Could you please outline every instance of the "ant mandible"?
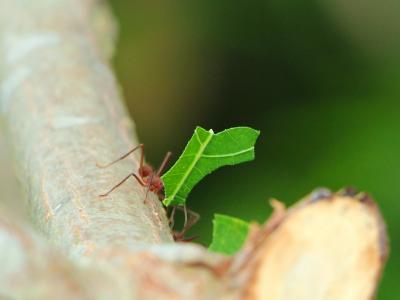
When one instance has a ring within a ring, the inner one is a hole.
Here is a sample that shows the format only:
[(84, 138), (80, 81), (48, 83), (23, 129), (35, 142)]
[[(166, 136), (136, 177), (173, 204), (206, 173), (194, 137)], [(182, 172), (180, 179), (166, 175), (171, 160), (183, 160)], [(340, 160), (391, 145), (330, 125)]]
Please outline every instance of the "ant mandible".
[[(140, 163), (138, 171), (139, 176), (134, 173), (130, 174), (105, 193), (100, 195), (102, 197), (108, 196), (112, 192), (119, 187), (132, 176), (142, 186), (147, 188), (144, 203), (147, 201), (148, 192), (150, 191), (156, 194), (161, 202), (165, 198), (164, 191), (164, 185), (160, 177), (168, 162), (172, 154), (172, 153), (168, 151), (156, 173), (151, 166), (144, 163), (144, 144), (140, 144), (116, 160), (106, 165), (96, 165), (101, 168), (106, 168), (124, 159), (137, 150), (140, 149), (141, 152), (140, 157)], [(190, 241), (195, 238), (185, 238), (184, 235), (199, 219), (199, 215), (193, 211), (189, 209), (185, 206), (173, 206), (169, 219), (171, 230), (174, 226), (174, 217), (176, 208), (184, 212), (184, 224), (183, 229), (179, 232), (173, 230), (174, 241)], [(190, 217), (188, 220), (188, 213)]]

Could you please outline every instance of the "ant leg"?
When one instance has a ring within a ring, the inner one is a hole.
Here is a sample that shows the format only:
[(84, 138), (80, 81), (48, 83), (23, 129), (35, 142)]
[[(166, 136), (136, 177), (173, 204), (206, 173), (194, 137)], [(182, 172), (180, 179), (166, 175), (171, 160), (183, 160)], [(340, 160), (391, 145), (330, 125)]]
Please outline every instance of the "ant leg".
[(198, 221), (200, 217), (199, 214), (198, 214), (191, 210), (184, 207), (176, 207), (179, 209), (185, 211), (190, 215), (189, 220), (184, 226), (182, 230), (180, 231), (173, 231), (173, 236), (175, 241), (185, 242), (189, 242), (197, 238), (199, 236), (193, 236), (185, 239), (185, 235), (188, 230)]
[(173, 206), (172, 209), (171, 213), (168, 220), (169, 222), (169, 223), (171, 230), (174, 226), (174, 220), (175, 222), (174, 218), (176, 210), (176, 206)]
[(150, 189), (150, 186), (152, 182), (154, 175), (154, 174), (153, 172), (150, 176), (150, 177), (147, 184), (145, 185), (147, 186), (145, 198), (143, 202), (144, 203), (148, 202), (147, 201), (148, 194)]
[(110, 163), (105, 165), (101, 165), (97, 163), (96, 162), (97, 167), (102, 168), (106, 168), (124, 159), (134, 152), (135, 151), (140, 148), (141, 150), (140, 166), (144, 165), (143, 164), (144, 156), (144, 144), (139, 144), (139, 145), (135, 147), (127, 153), (122, 156), (116, 160)]
[[(194, 224), (196, 224), (200, 218), (200, 215), (197, 213), (187, 208), (186, 205), (182, 205), (184, 206), (177, 206), (177, 210), (178, 209), (184, 212), (185, 216), (185, 222), (183, 228), (177, 235), (183, 238), (186, 232), (192, 228)], [(186, 217), (189, 215), (189, 218)]]
[(113, 191), (120, 186), (132, 176), (137, 180), (140, 185), (145, 186), (146, 186), (146, 182), (145, 184), (142, 179), (137, 176), (136, 174), (132, 173), (127, 176), (121, 181), (118, 183), (112, 188), (107, 192), (103, 194), (99, 195), (99, 196), (103, 197), (107, 196)]
[(189, 230), (191, 228), (199, 221), (200, 217), (201, 216), (197, 213), (187, 208), (186, 209), (187, 212), (190, 216), (188, 222), (186, 225), (186, 229), (185, 232)]
[(184, 207), (184, 208), (186, 212), (184, 213), (188, 213), (190, 215), (189, 220), (184, 226), (181, 232), (179, 232), (176, 236), (176, 237), (178, 240), (179, 241), (185, 242), (189, 242), (197, 238), (199, 236), (194, 236), (187, 238), (185, 238), (185, 236), (186, 232), (190, 230), (194, 224), (196, 224), (200, 218), (200, 215), (197, 213), (191, 210), (186, 208), (186, 204)]
[(187, 212), (187, 208), (185, 204), (183, 205), (184, 217), (184, 228), (186, 227), (188, 219), (187, 217), (188, 213)]
[(172, 154), (171, 152), (167, 152), (167, 153), (164, 158), (162, 163), (159, 168), (156, 174), (158, 176), (160, 176), (167, 164), (170, 159), (170, 158)]
[(139, 166), (139, 170), (143, 168), (144, 162), (144, 144), (140, 144), (141, 151), (140, 158)]

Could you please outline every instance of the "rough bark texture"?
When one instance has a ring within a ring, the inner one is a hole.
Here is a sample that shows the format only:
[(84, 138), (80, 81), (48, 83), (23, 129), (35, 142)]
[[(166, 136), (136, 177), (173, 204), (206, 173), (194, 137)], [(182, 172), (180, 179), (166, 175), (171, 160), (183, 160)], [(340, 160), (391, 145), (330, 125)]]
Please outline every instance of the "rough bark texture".
[(196, 244), (174, 244), (162, 204), (153, 196), (144, 204), (144, 189), (132, 180), (104, 199), (97, 196), (138, 167), (136, 160), (126, 161), (105, 170), (96, 167), (96, 163), (108, 162), (137, 143), (132, 124), (120, 100), (116, 83), (109, 66), (109, 59), (113, 51), (114, 23), (103, 1), (90, 0), (0, 0), (0, 105), (15, 152), (16, 167), (32, 218), (40, 234), (9, 217), (6, 210), (0, 210), (0, 298), (11, 299), (242, 299), (368, 299), (372, 297), (386, 257), (386, 232), (377, 208), (369, 198), (348, 193), (334, 194), (318, 191), (287, 212), (280, 204), (270, 221), (261, 227), (255, 225), (244, 248), (233, 258), (210, 253)]
[(58, 246), (75, 253), (90, 252), (104, 245), (155, 244), (172, 241), (162, 206), (154, 197), (147, 206), (143, 204), (143, 189), (132, 181), (105, 199), (99, 195), (130, 172), (138, 170), (136, 163), (123, 162), (110, 169), (103, 170), (96, 167), (96, 162), (108, 162), (137, 143), (132, 124), (119, 100), (118, 89), (98, 37), (98, 32), (92, 27), (93, 14), (99, 10), (94, 1), (1, 1), (1, 20), (0, 26), (1, 34), (2, 110), (7, 120), (16, 151), (17, 169), (31, 206), (33, 219), (40, 229)]

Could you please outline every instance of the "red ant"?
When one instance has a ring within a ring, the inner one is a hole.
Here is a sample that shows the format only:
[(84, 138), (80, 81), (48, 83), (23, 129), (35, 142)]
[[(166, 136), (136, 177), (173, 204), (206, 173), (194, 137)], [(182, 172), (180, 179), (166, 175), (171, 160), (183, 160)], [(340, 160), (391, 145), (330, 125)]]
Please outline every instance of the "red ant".
[[(138, 172), (139, 176), (134, 173), (131, 173), (113, 187), (107, 192), (99, 196), (104, 197), (109, 195), (109, 194), (120, 186), (132, 176), (135, 178), (140, 185), (147, 188), (144, 203), (147, 201), (148, 192), (150, 191), (156, 194), (161, 201), (165, 198), (164, 189), (164, 185), (160, 177), (172, 154), (172, 153), (168, 151), (156, 173), (151, 166), (144, 163), (144, 144), (140, 144), (116, 160), (106, 165), (96, 165), (101, 168), (106, 168), (126, 158), (138, 149), (141, 149), (140, 162)], [(187, 231), (200, 219), (198, 214), (186, 208), (186, 205), (183, 206), (173, 206), (169, 219), (170, 227), (174, 228), (174, 221), (175, 209), (183, 210), (185, 219), (183, 228), (181, 232), (173, 231), (174, 241), (190, 241), (195, 238), (185, 238), (184, 236)], [(189, 221), (187, 217), (188, 213), (190, 216)]]

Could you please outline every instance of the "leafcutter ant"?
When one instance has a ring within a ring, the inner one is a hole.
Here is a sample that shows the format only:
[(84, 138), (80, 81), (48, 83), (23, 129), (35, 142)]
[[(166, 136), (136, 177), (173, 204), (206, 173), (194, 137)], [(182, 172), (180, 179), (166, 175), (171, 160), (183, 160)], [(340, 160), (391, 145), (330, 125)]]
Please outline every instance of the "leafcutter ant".
[[(155, 193), (161, 201), (165, 198), (164, 189), (164, 185), (161, 179), (161, 175), (165, 168), (172, 154), (171, 152), (167, 152), (160, 166), (156, 172), (154, 170), (150, 165), (144, 163), (144, 144), (139, 144), (127, 153), (109, 164), (103, 165), (96, 164), (101, 168), (106, 168), (126, 158), (140, 148), (140, 163), (137, 176), (134, 172), (127, 176), (105, 193), (100, 195), (102, 197), (108, 196), (112, 192), (119, 187), (131, 177), (135, 178), (136, 180), (141, 186), (146, 187), (146, 193), (144, 203), (146, 203), (149, 191)], [(186, 207), (186, 205), (182, 206), (173, 206), (169, 218), (170, 226), (172, 230), (174, 226), (174, 220), (176, 209), (180, 210), (184, 212), (184, 223), (182, 231), (173, 231), (174, 241), (190, 241), (195, 238), (185, 238), (185, 233), (199, 220), (199, 215)]]

